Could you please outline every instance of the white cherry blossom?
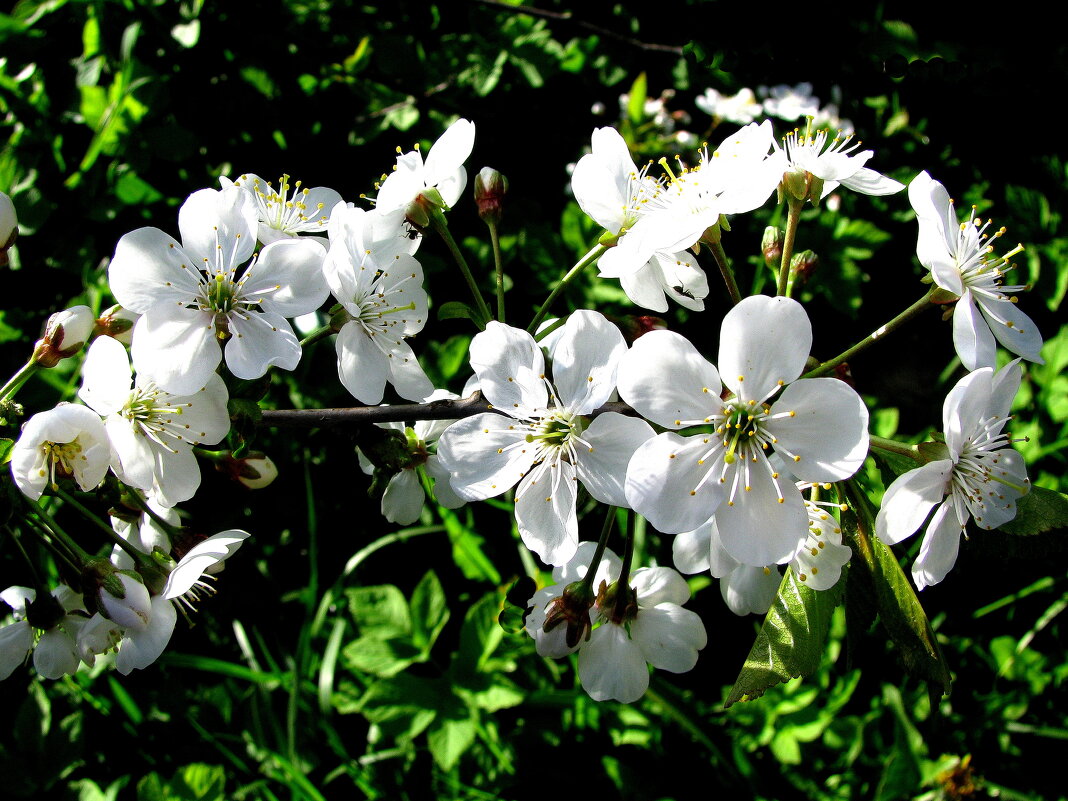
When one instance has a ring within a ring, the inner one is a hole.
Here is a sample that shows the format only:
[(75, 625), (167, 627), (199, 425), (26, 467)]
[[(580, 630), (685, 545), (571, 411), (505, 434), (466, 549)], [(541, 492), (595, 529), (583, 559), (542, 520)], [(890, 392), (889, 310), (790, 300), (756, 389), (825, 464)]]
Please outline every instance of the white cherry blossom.
[(576, 501), (579, 481), (598, 502), (626, 506), (623, 484), (627, 463), (637, 447), (654, 433), (646, 422), (614, 413), (602, 414), (590, 422), (584, 417), (608, 401), (614, 389), (618, 362), (626, 348), (621, 332), (597, 312), (578, 311), (569, 318), (553, 352), (553, 382), (548, 381), (542, 350), (528, 333), (492, 321), (471, 343), (471, 362), (483, 392), (496, 411), (454, 422), (441, 436), (437, 450), (442, 466), (450, 472), (453, 491), (468, 502), (497, 496), (516, 484), (516, 518), (524, 543), (547, 563), (561, 565), (573, 557), (578, 544)]
[(23, 493), (33, 500), (39, 499), (47, 485), (56, 485), (59, 478), (72, 477), (83, 491), (90, 491), (103, 481), (111, 461), (111, 451), (106, 431), (99, 415), (84, 406), (62, 403), (53, 409), (33, 415), (23, 426), (22, 433), (11, 453), (11, 471), (16, 484)]
[(405, 339), (422, 330), (427, 318), (427, 295), (422, 286), (423, 274), (421, 264), (410, 254), (407, 240), (388, 231), (382, 239), (382, 214), (341, 206), (334, 210), (330, 248), (324, 267), (329, 288), (348, 316), (336, 339), (339, 377), (346, 389), (361, 402), (369, 405), (381, 402), (387, 381), (405, 398), (419, 401), (435, 390)]
[(841, 185), (863, 194), (876, 196), (896, 193), (904, 188), (903, 184), (864, 166), (874, 154), (872, 150), (854, 152), (861, 144), (859, 140), (854, 142), (852, 133), (839, 133), (831, 139), (826, 131), (811, 132), (811, 124), (810, 131), (805, 134), (796, 129), (784, 138), (782, 148), (777, 155), (781, 162), (784, 183), (789, 186), (791, 175), (798, 177), (812, 176), (822, 182), (818, 200), (825, 197)]
[(298, 180), (291, 186), (289, 182), (290, 175), (283, 175), (278, 181), (278, 187), (254, 174), (246, 173), (232, 181), (224, 177), (219, 179), (223, 187), (236, 186), (246, 191), (256, 204), (258, 223), (256, 231), (258, 240), (264, 244), (309, 233), (326, 233), (330, 218), (331, 211), (343, 198), (335, 190), (325, 187), (306, 188)]
[(887, 488), (876, 521), (877, 535), (885, 542), (896, 545), (916, 532), (935, 508), (926, 529), (919, 554), (911, 571), (918, 589), (941, 582), (955, 563), (961, 538), (970, 519), (982, 529), (993, 529), (1016, 517), (1016, 501), (1031, 489), (1023, 459), (1011, 446), (1004, 428), (1010, 419), (1009, 409), (1021, 382), (1020, 360), (1015, 360), (995, 374), (989, 366), (972, 372), (960, 380), (946, 398), (942, 412), (947, 458), (936, 460), (901, 475)]
[[(580, 158), (572, 177), (572, 190), (582, 210), (609, 233), (623, 238), (642, 216), (645, 205), (656, 197), (663, 189), (662, 182), (647, 175), (648, 166), (638, 169), (632, 159), (625, 141), (615, 129), (608, 127), (595, 130), (592, 137), (592, 152)], [(703, 299), (709, 294), (707, 278), (692, 256), (682, 251), (670, 252), (652, 252), (644, 265), (618, 275), (625, 293), (635, 304), (661, 313), (668, 309), (667, 296), (688, 308), (699, 311), (704, 309)]]
[(179, 212), (181, 244), (157, 228), (142, 228), (121, 237), (109, 270), (109, 284), (118, 301), (126, 308), (142, 315), (135, 324), (132, 350), (135, 367), (168, 392), (187, 395), (202, 388), (224, 357), (219, 338), (226, 338), (225, 359), (228, 369), (240, 379), (260, 378), (271, 365), (292, 371), (300, 361), (301, 349), (287, 319), (313, 311), (324, 302), (329, 293), (321, 271), (325, 247), (313, 237), (288, 238), (268, 244), (255, 256), (257, 221), (256, 205), (243, 189), (232, 187), (219, 191), (207, 189), (191, 194)]
[(215, 444), (227, 434), (230, 422), (227, 410), (228, 393), (220, 377), (214, 373), (209, 374), (202, 389), (186, 395), (172, 395), (139, 374), (134, 382), (125, 348), (111, 337), (100, 337), (90, 347), (83, 368), (83, 385), (78, 396), (105, 419), (105, 428), (114, 452), (112, 468), (124, 482), (154, 495), (161, 504), (170, 506), (193, 497), (202, 477), (192, 449), (195, 444)]
[(951, 199), (942, 184), (932, 179), (927, 172), (921, 172), (909, 185), (909, 199), (916, 213), (919, 226), (917, 252), (920, 262), (929, 269), (936, 285), (958, 297), (953, 314), (953, 338), (956, 351), (967, 370), (996, 366), (996, 341), (1014, 353), (1033, 362), (1044, 363), (1040, 354), (1042, 338), (1035, 324), (1016, 305), (1016, 298), (1010, 294), (1024, 290), (1025, 286), (1003, 286), (1002, 281), (1009, 267), (1008, 259), (1022, 250), (1020, 246), (1003, 256), (994, 256), (992, 243), (1006, 232), (1004, 228), (987, 235), (990, 220), (983, 222), (975, 216), (974, 206), (968, 221), (959, 222)]
[[(618, 384), (621, 397), (652, 422), (670, 429), (700, 427), (705, 431), (685, 436), (670, 431), (656, 436), (638, 448), (628, 468), (626, 495), (631, 505), (665, 533), (691, 532), (715, 514), (724, 547), (736, 561), (756, 567), (790, 561), (808, 527), (802, 494), (793, 481), (838, 481), (853, 475), (868, 452), (867, 409), (853, 388), (834, 378), (800, 379), (812, 341), (811, 325), (802, 306), (790, 298), (759, 296), (745, 298), (724, 317), (720, 336), (719, 370), (700, 355), (694, 346), (673, 331), (653, 331), (639, 338), (624, 359)], [(774, 451), (787, 464), (787, 476), (767, 459)], [(727, 399), (720, 398), (725, 384)]]
[(0, 680), (6, 679), (21, 664), (32, 649), (34, 667), (39, 676), (50, 679), (56, 679), (76, 672), (80, 664), (75, 639), (87, 618), (81, 596), (66, 585), (61, 585), (52, 591), (50, 602), (56, 607), (52, 611), (58, 619), (47, 629), (35, 628), (28, 618), (31, 616), (28, 607), (36, 601), (37, 594), (33, 588), (14, 586), (0, 592), (0, 599), (12, 609), (13, 621), (0, 628)]
[(398, 156), (394, 170), (380, 186), (376, 200), (376, 208), (386, 213), (400, 209), (405, 210), (422, 194), (430, 189), (436, 189), (446, 206), (451, 208), (459, 199), (467, 183), (467, 174), (463, 165), (473, 149), (475, 125), (466, 119), (459, 119), (450, 126), (435, 143), (427, 154), (425, 161), (418, 148)]

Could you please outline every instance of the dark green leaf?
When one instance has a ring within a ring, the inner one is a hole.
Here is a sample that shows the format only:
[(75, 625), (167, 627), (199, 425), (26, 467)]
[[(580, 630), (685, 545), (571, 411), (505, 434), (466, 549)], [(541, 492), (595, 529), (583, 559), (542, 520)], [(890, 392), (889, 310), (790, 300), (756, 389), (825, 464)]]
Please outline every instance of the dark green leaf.
[(853, 569), (864, 571), (869, 580), (881, 621), (891, 638), (900, 650), (906, 669), (937, 685), (948, 695), (951, 687), (951, 678), (930, 624), (913, 588), (892, 551), (874, 533), (874, 518), (868, 499), (855, 483), (847, 482), (851, 511), (842, 514), (842, 527), (846, 543), (852, 548), (854, 556), (851, 562)]
[(363, 637), (351, 642), (342, 649), (341, 660), (345, 667), (352, 671), (366, 673), (385, 678), (396, 675), (414, 662), (424, 660), (426, 655), (407, 638), (396, 638), (384, 639), (373, 635)]
[(410, 611), (412, 630), (412, 641), (426, 656), (450, 617), (445, 595), (440, 582), (433, 571), (428, 571), (414, 590), (410, 605)]
[(399, 636), (408, 636), (411, 632), (411, 621), (407, 602), (399, 589), (391, 584), (365, 587), (351, 588), (346, 590), (350, 611), (358, 626), (361, 634), (374, 636), (383, 639)]
[(812, 674), (819, 666), (834, 609), (840, 601), (845, 583), (842, 579), (832, 589), (825, 591), (813, 590), (795, 577), (793, 570), (787, 570), (771, 608), (740, 673), (725, 702), (726, 708), (741, 700), (758, 698), (770, 687), (799, 676)]
[(478, 316), (477, 312), (465, 303), (457, 301), (450, 301), (443, 304), (438, 308), (437, 315), (438, 320), (455, 319), (459, 318), (477, 320)]
[(1030, 492), (1017, 502), (1017, 513), (1014, 519), (999, 527), (999, 530), (1015, 535), (1024, 536), (1039, 534), (1056, 529), (1068, 528), (1068, 495), (1041, 487), (1032, 487)]

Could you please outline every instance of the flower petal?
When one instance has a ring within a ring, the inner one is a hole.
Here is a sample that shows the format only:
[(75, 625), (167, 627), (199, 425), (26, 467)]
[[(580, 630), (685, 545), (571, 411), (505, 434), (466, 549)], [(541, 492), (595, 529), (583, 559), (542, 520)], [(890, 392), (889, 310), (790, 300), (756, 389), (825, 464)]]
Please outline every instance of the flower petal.
[(424, 505), (425, 496), (415, 469), (402, 469), (391, 478), (383, 494), (381, 505), (382, 515), (391, 523), (408, 525), (419, 519)]
[(891, 545), (899, 543), (917, 531), (933, 507), (941, 501), (945, 495), (953, 467), (953, 462), (949, 460), (938, 460), (902, 474), (889, 486), (884, 494), (881, 507), (876, 518), (876, 532), (880, 539)]
[(561, 460), (554, 463), (544, 462), (531, 470), (520, 483), (515, 496), (515, 513), (519, 531), (525, 545), (547, 564), (563, 565), (573, 557), (578, 545), (578, 528), (576, 510), (577, 485), (574, 466)]
[(643, 658), (655, 667), (673, 673), (684, 673), (694, 668), (698, 658), (698, 651), (707, 645), (707, 635), (700, 617), (694, 612), (672, 603), (662, 603), (652, 608), (643, 608), (631, 625), (631, 635), (639, 645)]
[(649, 439), (637, 449), (629, 464), (625, 488), (626, 497), (630, 506), (644, 516), (662, 533), (678, 533), (695, 529), (715, 514), (726, 494), (724, 486), (709, 474), (722, 463), (707, 457), (710, 444), (704, 436), (684, 437), (668, 432)]
[(439, 439), (437, 455), (442, 465), (452, 476), (450, 483), (455, 493), (465, 501), (480, 500), (498, 495), (518, 483), (533, 462), (535, 454), (533, 447), (525, 447), (526, 428), (517, 425), (513, 419), (498, 414), (486, 413), (459, 420), (449, 427)]
[(653, 429), (644, 420), (610, 412), (598, 416), (582, 434), (582, 438), (590, 445), (588, 449), (576, 442), (576, 466), (579, 479), (594, 498), (600, 502), (615, 506), (626, 506), (625, 483), (629, 463), (638, 447), (655, 435)]
[(808, 518), (800, 491), (783, 476), (773, 479), (770, 473), (761, 467), (755, 467), (749, 474), (749, 490), (739, 487), (735, 493), (732, 505), (730, 500), (721, 504), (715, 514), (721, 542), (728, 554), (742, 564), (758, 567), (784, 563), (794, 556), (801, 541), (808, 535)]
[(722, 323), (719, 353), (719, 371), (724, 383), (743, 400), (762, 401), (772, 393), (777, 385), (789, 383), (801, 375), (812, 345), (812, 326), (802, 305), (790, 298), (756, 295), (745, 298), (728, 312)]
[(648, 688), (649, 678), (648, 668), (640, 647), (629, 636), (624, 627), (611, 623), (606, 623), (592, 632), (591, 639), (579, 652), (579, 676), (583, 687), (592, 698), (597, 701), (612, 700), (628, 703), (638, 700)]
[(544, 358), (540, 347), (527, 332), (491, 320), (485, 330), (475, 336), (470, 345), (470, 363), (478, 378), (482, 392), (493, 406), (505, 413), (512, 414), (514, 409), (539, 409), (548, 406), (548, 395), (544, 380), (545, 370)]
[(203, 387), (219, 365), (223, 355), (217, 337), (212, 313), (184, 307), (166, 305), (153, 308), (139, 319), (135, 325), (131, 352), (135, 369), (140, 377), (150, 379), (167, 392), (178, 395), (191, 394)]
[(302, 355), (302, 349), (288, 321), (279, 314), (271, 312), (253, 313), (241, 316), (235, 313), (228, 315), (232, 335), (225, 346), (225, 359), (228, 369), (238, 378), (249, 380), (263, 376), (272, 365), (287, 370), (295, 369)]
[(617, 369), (620, 360), (627, 349), (622, 333), (602, 315), (593, 311), (581, 310), (573, 313), (563, 327), (563, 331), (553, 351), (553, 381), (560, 403), (575, 414), (588, 414), (606, 402), (615, 390)]
[(772, 407), (772, 418), (766, 423), (766, 430), (779, 441), (775, 448), (784, 455), (787, 468), (800, 479), (813, 482), (840, 481), (853, 475), (867, 456), (869, 441), (867, 429), (869, 416), (867, 408), (856, 391), (840, 380), (832, 378), (816, 378), (796, 381), (785, 388)]
[(942, 581), (955, 564), (959, 549), (960, 540), (963, 530), (954, 512), (952, 500), (947, 500), (941, 504), (935, 513), (925, 533), (920, 551), (912, 567), (912, 575), (918, 590)]
[(660, 330), (650, 332), (638, 338), (622, 359), (619, 370), (618, 385), (620, 396), (644, 417), (661, 426), (677, 428), (703, 421), (720, 405), (721, 382), (719, 372), (697, 350), (687, 339), (673, 332)]
[(340, 380), (345, 387), (356, 399), (365, 404), (372, 405), (381, 403), (389, 370), (388, 358), (380, 349), (359, 323), (349, 321), (338, 333), (335, 344), (338, 357), (338, 369)]

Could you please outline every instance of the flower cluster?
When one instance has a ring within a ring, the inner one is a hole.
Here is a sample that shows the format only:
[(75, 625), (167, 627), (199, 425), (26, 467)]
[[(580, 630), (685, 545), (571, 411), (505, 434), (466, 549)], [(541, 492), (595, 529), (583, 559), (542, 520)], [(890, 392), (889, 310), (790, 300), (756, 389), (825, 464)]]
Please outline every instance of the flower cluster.
[[(708, 639), (703, 622), (686, 608), (691, 588), (675, 569), (631, 566), (642, 555), (631, 529), (622, 560), (605, 547), (616, 515), (645, 517), (661, 534), (672, 535), (674, 566), (683, 573), (711, 572), (729, 609), (738, 614), (767, 612), (780, 589), (780, 565), (815, 592), (835, 587), (853, 553), (839, 523), (841, 482), (854, 481), (871, 448), (889, 446), (868, 433), (869, 410), (860, 393), (835, 369), (883, 335), (886, 327), (834, 360), (818, 361), (808, 310), (790, 294), (791, 252), (780, 252), (775, 295), (742, 296), (723, 242), (731, 220), (776, 199), (787, 203), (787, 232), (771, 231), (779, 251), (792, 249), (802, 209), (841, 187), (866, 195), (891, 195), (905, 185), (866, 166), (873, 155), (849, 134), (830, 135), (814, 117), (833, 114), (804, 85), (743, 90), (729, 99), (709, 90), (697, 103), (716, 119), (745, 124), (675, 168), (636, 165), (624, 136), (609, 126), (596, 130), (570, 181), (577, 204), (604, 232), (562, 283), (589, 264), (619, 283), (633, 304), (663, 313), (671, 301), (702, 314), (712, 291), (698, 257), (710, 250), (733, 306), (703, 328), (718, 335), (715, 364), (694, 343), (657, 321), (625, 326), (598, 311), (583, 308), (539, 330), (555, 291), (526, 330), (504, 324), (504, 278), (497, 254), (498, 320), (493, 317), (443, 217), (463, 196), (476, 127), (461, 118), (428, 151), (401, 152), (369, 209), (358, 207), (327, 187), (305, 188), (284, 174), (276, 187), (251, 173), (190, 195), (178, 214), (180, 241), (151, 226), (121, 237), (107, 273), (118, 306), (98, 316), (85, 306), (52, 317), (25, 371), (0, 390), (5, 413), (25, 376), (85, 353), (78, 400), (31, 416), (11, 452), (11, 472), (35, 524), (78, 574), (79, 587), (11, 587), (2, 594), (12, 620), (0, 630), (0, 679), (12, 673), (31, 653), (39, 675), (56, 678), (111, 653), (121, 674), (153, 664), (169, 641), (179, 612), (213, 590), (209, 577), (250, 535), (233, 527), (207, 538), (183, 528), (176, 506), (193, 498), (202, 481), (200, 458), (249, 486), (264, 486), (277, 471), (266, 454), (250, 450), (245, 421), (267, 388), (270, 368), (294, 371), (307, 348), (333, 334), (339, 383), (378, 420), (407, 420), (366, 427), (359, 440), (358, 462), (381, 492), (381, 513), (391, 524), (408, 525), (423, 517), (428, 491), (442, 508), (513, 494), (515, 529), (526, 547), (552, 568), (552, 584), (534, 593), (525, 626), (539, 655), (577, 657), (580, 683), (595, 700), (637, 701), (648, 688), (650, 666), (676, 673), (692, 670)], [(1029, 486), (1025, 468), (1004, 430), (1021, 375), (1019, 360), (995, 373), (997, 342), (1029, 361), (1040, 362), (1041, 336), (1002, 280), (1016, 250), (995, 258), (987, 223), (972, 216), (961, 224), (945, 189), (924, 171), (907, 191), (919, 223), (917, 258), (931, 272), (931, 303), (953, 303), (953, 342), (968, 371), (944, 402), (943, 439), (917, 454), (927, 462), (900, 476), (887, 490), (875, 523), (880, 537), (892, 545), (913, 535), (934, 511), (912, 572), (918, 588), (942, 581), (952, 567), (968, 522), (990, 529), (1011, 520)], [(417, 252), (431, 230), (444, 237), (476, 301), (462, 313), (479, 327), (469, 347), (471, 410), (454, 422), (418, 412), (466, 402), (431, 380), (409, 342), (426, 326), (431, 304)], [(69, 489), (81, 496), (107, 486), (114, 549), (109, 559), (92, 556), (50, 519), (45, 495), (94, 516)], [(487, 167), (475, 183), (496, 244), (508, 181)], [(597, 503), (609, 507), (600, 542), (580, 541), (580, 518)], [(299, 342), (289, 320), (309, 313), (328, 323)], [(13, 240), (18, 221), (0, 201), (0, 246)], [(761, 114), (810, 123), (780, 138)], [(387, 394), (425, 405), (385, 417)]]

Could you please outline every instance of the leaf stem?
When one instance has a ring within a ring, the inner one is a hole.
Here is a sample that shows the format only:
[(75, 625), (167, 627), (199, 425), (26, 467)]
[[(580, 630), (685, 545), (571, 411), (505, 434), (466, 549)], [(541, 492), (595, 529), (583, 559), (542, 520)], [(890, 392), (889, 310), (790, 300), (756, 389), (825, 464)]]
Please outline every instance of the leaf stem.
[(934, 286), (929, 292), (887, 323), (877, 329), (864, 339), (837, 356), (821, 364), (801, 377), (808, 378), (821, 376), (831, 372), (834, 368), (850, 359), (876, 342), (881, 340), (917, 316), (932, 304), (932, 296), (938, 289)]
[(480, 329), (485, 327), (485, 323), (494, 318), (484, 299), (476, 281), (461, 251), (453, 238), (442, 213), (440, 209), (435, 208), (430, 216), (431, 226), (444, 242), (455, 260), (473, 296), (480, 318), (479, 325)]
[(596, 261), (608, 249), (604, 245), (598, 244), (584, 256), (564, 275), (545, 301), (537, 311), (526, 330), (532, 334), (536, 331), (538, 326), (547, 314), (549, 309), (556, 298), (563, 290), (583, 269)]

